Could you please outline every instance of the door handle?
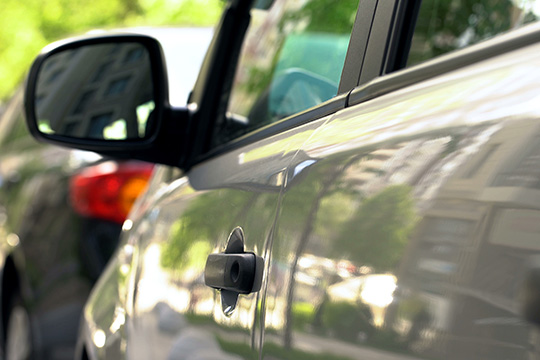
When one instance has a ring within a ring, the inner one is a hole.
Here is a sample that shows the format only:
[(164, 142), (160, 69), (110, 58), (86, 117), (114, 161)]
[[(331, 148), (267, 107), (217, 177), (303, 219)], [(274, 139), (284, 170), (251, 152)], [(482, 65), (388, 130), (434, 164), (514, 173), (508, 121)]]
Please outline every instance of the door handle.
[(205, 284), (215, 289), (232, 291), (241, 294), (247, 294), (259, 291), (261, 286), (263, 262), (262, 258), (252, 253), (240, 253), (236, 254), (218, 253), (218, 254), (209, 254), (205, 269)]
[(244, 234), (241, 228), (237, 227), (230, 234), (224, 253), (215, 253), (208, 256), (204, 272), (205, 285), (220, 290), (222, 307), (223, 311), (226, 316), (231, 316), (236, 307), (239, 295), (244, 293), (244, 295), (259, 291), (261, 287), (264, 270), (264, 259), (250, 252), (244, 252)]

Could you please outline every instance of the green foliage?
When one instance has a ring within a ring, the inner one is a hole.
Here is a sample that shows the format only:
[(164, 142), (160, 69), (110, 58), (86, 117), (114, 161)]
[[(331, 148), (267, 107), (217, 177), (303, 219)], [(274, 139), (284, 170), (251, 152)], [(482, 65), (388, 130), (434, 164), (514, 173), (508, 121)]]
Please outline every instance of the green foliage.
[(371, 337), (367, 339), (367, 345), (387, 351), (391, 351), (403, 353), (407, 353), (407, 347), (400, 338), (399, 334), (395, 331), (391, 329), (385, 328), (381, 328), (374, 332)]
[[(234, 209), (240, 208), (249, 198), (249, 194), (244, 192), (238, 192), (227, 190), (222, 190), (203, 194), (190, 203), (188, 208), (181, 218), (170, 227), (169, 241), (164, 244), (161, 261), (164, 268), (179, 270), (198, 265), (197, 262), (205, 261), (205, 257), (196, 256), (206, 250), (209, 254), (217, 238), (226, 240), (227, 234), (222, 232), (229, 230), (235, 215)], [(222, 208), (214, 205), (217, 203), (226, 204), (232, 209), (228, 212), (223, 212)]]
[(371, 323), (371, 313), (368, 307), (363, 304), (354, 304), (344, 301), (342, 302), (330, 302), (325, 305), (322, 316), (324, 327), (333, 333), (338, 338), (351, 341), (355, 341), (360, 333), (363, 333), (370, 336), (374, 329)]
[(292, 307), (292, 314), (293, 328), (301, 331), (305, 330), (307, 326), (313, 323), (315, 312), (315, 308), (313, 304), (309, 303), (294, 303)]
[(532, 2), (528, 0), (519, 1), (503, 0), (424, 0), (420, 9), (413, 42), (410, 54), (409, 64), (415, 64), (442, 54), (477, 43), (481, 41), (531, 22), (537, 21), (538, 17), (532, 10)]
[(414, 209), (414, 202), (411, 196), (411, 187), (406, 185), (396, 185), (387, 188), (372, 197), (366, 198), (359, 208), (346, 225), (336, 242), (335, 251), (337, 257), (349, 255), (351, 261), (373, 267), (377, 273), (394, 269), (402, 255), (410, 234), (416, 222), (416, 217)]
[[(252, 122), (258, 126), (281, 118), (283, 114), (269, 116), (267, 104), (271, 86), (283, 71), (294, 68), (300, 68), (329, 79), (337, 84), (339, 80), (349, 42), (349, 36), (353, 25), (358, 4), (358, 0), (310, 0), (303, 3), (299, 9), (298, 2), (290, 1), (284, 5), (284, 13), (277, 24), (273, 24), (270, 16), (253, 24), (260, 23), (262, 28), (278, 25), (268, 33), (257, 31), (252, 28), (249, 33), (255, 34), (264, 33), (260, 41), (262, 45), (258, 51), (250, 50), (245, 52), (242, 58), (243, 65), (249, 75), (236, 84), (238, 95), (234, 95), (232, 103), (235, 112), (249, 117)], [(275, 97), (280, 98), (285, 96), (286, 92), (281, 93), (271, 92)], [(260, 110), (253, 113), (249, 111), (253, 109)], [(259, 55), (264, 54), (264, 59)]]
[(190, 237), (193, 233), (189, 227), (189, 224), (182, 220), (178, 220), (171, 226), (170, 237), (171, 241), (165, 243), (161, 258), (162, 267), (178, 271), (190, 268), (204, 268), (205, 260), (207, 255), (213, 251), (210, 241), (206, 238), (196, 238), (194, 239)]
[[(277, 344), (269, 342), (265, 342), (262, 350), (263, 358), (286, 360), (351, 360), (347, 357), (339, 356), (328, 353), (315, 353), (294, 349), (287, 349)], [(226, 353), (239, 355), (243, 359), (260, 359), (258, 351), (245, 344), (226, 341), (220, 337), (217, 337), (218, 342), (222, 350)]]
[(216, 23), (222, 10), (224, 2), (220, 0), (85, 0), (78, 1), (66, 0), (1, 0), (0, 5), (0, 14), (2, 14), (2, 26), (0, 30), (0, 100), (8, 97), (22, 80), (31, 63), (41, 48), (50, 42), (98, 28), (115, 28), (144, 25), (161, 26), (210, 26)]
[(292, 22), (303, 21), (308, 23), (305, 31), (312, 32), (316, 32), (336, 34), (346, 34), (350, 33), (355, 19), (356, 11), (358, 4), (358, 0), (341, 0), (338, 2), (334, 2), (327, 0), (310, 0), (300, 10), (291, 12), (284, 18), (285, 22), (294, 21)]
[[(223, 9), (224, 0), (184, 0), (180, 1), (168, 0), (139, 0), (139, 4), (141, 11), (138, 15), (132, 16), (126, 20), (126, 25), (171, 25), (194, 26), (210, 26), (215, 24), (219, 18)], [(137, 0), (127, 0), (131, 2)]]
[(253, 194), (245, 191), (228, 189), (223, 189), (205, 193), (193, 199), (186, 210), (176, 222), (171, 226), (167, 242), (165, 242), (161, 258), (161, 264), (164, 268), (175, 271), (181, 271), (188, 268), (194, 268), (203, 269), (208, 255), (213, 249), (216, 243), (225, 244), (230, 231), (240, 223), (245, 224), (244, 230), (249, 239), (247, 243), (256, 248), (262, 249), (265, 238), (267, 222), (259, 220), (273, 218), (275, 211), (276, 195), (270, 194)]

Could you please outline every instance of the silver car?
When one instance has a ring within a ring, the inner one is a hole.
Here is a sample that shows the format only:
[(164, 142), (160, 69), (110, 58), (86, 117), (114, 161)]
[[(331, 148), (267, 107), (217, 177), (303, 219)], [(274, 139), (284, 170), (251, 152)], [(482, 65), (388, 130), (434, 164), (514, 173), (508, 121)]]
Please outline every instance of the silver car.
[[(35, 60), (26, 89), (26, 106), (29, 130), (42, 140), (116, 157), (144, 160), (160, 164), (147, 190), (124, 223), (120, 247), (99, 280), (86, 304), (79, 334), (78, 359), (526, 359), (540, 359), (540, 23), (540, 1), (339, 0), (231, 0), (227, 5), (186, 107), (170, 106), (163, 56), (158, 41), (141, 36), (103, 35), (51, 45)], [(70, 118), (69, 109), (88, 84), (83, 71), (98, 64), (89, 60), (53, 91), (46, 75), (48, 64), (84, 53), (87, 60), (111, 52), (122, 58), (142, 59), (132, 73), (121, 73), (102, 81), (103, 98), (79, 119)]]

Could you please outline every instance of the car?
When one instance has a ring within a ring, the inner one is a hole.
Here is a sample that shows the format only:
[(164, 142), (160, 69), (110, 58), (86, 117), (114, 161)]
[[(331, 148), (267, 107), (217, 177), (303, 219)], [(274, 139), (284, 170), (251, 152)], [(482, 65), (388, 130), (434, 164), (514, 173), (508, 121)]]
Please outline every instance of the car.
[[(76, 359), (530, 359), (539, 358), (540, 245), (539, 138), (540, 30), (538, 1), (478, 1), (232, 0), (227, 3), (195, 85), (185, 107), (172, 107), (166, 102), (167, 85), (159, 42), (146, 37), (109, 35), (73, 39), (47, 47), (32, 65), (25, 94), (28, 125), (33, 135), (47, 142), (121, 158), (159, 163), (149, 185), (124, 222), (120, 244), (86, 302), (80, 328)], [(84, 90), (88, 80), (76, 74), (58, 87), (71, 91), (47, 109), (39, 99), (45, 88), (41, 78), (49, 63), (77, 52), (95, 56), (114, 48), (145, 53), (147, 61), (138, 72), (148, 80), (124, 95), (121, 110), (109, 119), (106, 127), (133, 130), (89, 132), (88, 121), (100, 114), (97, 108), (67, 131), (65, 107)]]
[[(20, 88), (6, 107), (6, 111), (0, 119), (0, 274), (1, 284), (0, 359), (73, 359), (78, 329), (83, 307), (92, 287), (116, 248), (123, 223), (135, 199), (145, 189), (154, 167), (151, 163), (128, 160), (116, 160), (90, 152), (64, 149), (36, 142), (29, 133), (24, 119), (23, 92)], [(186, 98), (196, 79), (196, 75), (212, 35), (212, 28), (132, 29), (122, 31), (151, 34), (165, 40), (173, 35), (176, 41), (182, 41), (191, 51), (192, 57), (184, 62), (185, 68), (181, 71), (170, 71), (171, 75), (182, 78), (182, 83), (174, 90), (181, 93), (179, 98)], [(91, 90), (82, 102), (76, 103), (70, 115), (78, 117), (93, 103)], [(130, 68), (105, 56), (102, 59), (108, 68), (99, 69), (103, 77), (118, 67)], [(61, 67), (56, 66), (49, 69), (51, 77), (62, 78)], [(170, 60), (178, 58), (173, 51)]]

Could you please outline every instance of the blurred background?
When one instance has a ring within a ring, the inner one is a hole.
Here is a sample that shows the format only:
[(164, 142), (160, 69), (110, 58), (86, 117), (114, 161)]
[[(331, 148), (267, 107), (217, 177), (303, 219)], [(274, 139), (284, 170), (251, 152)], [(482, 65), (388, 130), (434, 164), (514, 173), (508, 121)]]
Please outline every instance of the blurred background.
[(224, 4), (224, 0), (81, 0), (77, 1), (67, 0), (0, 0), (0, 14), (2, 14), (2, 26), (0, 26), (0, 116), (7, 101), (24, 78), (34, 58), (44, 46), (53, 41), (99, 28), (104, 29), (139, 26), (209, 26), (215, 24), (219, 17)]

